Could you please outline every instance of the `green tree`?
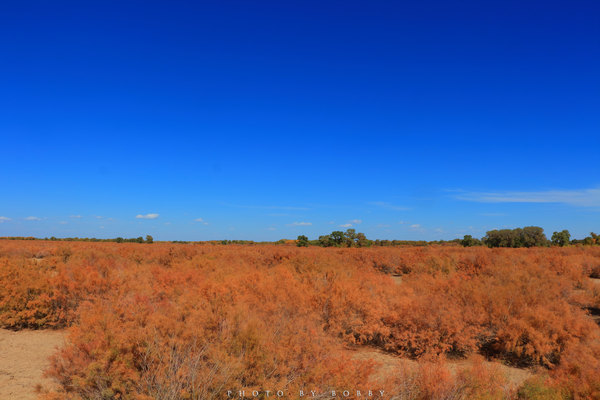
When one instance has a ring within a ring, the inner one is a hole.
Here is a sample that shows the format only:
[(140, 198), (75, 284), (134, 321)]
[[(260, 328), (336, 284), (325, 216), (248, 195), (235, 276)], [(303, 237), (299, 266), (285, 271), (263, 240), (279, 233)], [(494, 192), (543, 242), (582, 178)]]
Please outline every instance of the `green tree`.
[(303, 235), (299, 235), (297, 239), (296, 244), (299, 247), (308, 247), (309, 245), (309, 241), (307, 236)]
[(594, 240), (593, 238), (588, 236), (589, 237), (584, 238), (582, 242), (585, 245), (592, 245), (594, 244)]
[(371, 241), (367, 239), (365, 234), (359, 232), (356, 236), (356, 243), (358, 247), (370, 247), (372, 243)]
[(522, 228), (519, 233), (519, 247), (547, 246), (547, 239), (543, 231), (543, 228), (534, 226), (530, 226)]
[(541, 227), (530, 226), (523, 228), (495, 230), (486, 232), (486, 236), (481, 240), (489, 247), (510, 247), (514, 248), (519, 247), (524, 247), (543, 246), (547, 245), (547, 239)]
[(552, 244), (555, 245), (563, 247), (564, 246), (568, 245), (570, 242), (570, 234), (568, 230), (564, 230), (560, 232), (554, 232), (551, 238)]
[(146, 238), (146, 243), (150, 243), (149, 244), (153, 243), (153, 237), (151, 235), (147, 235)]
[(350, 228), (346, 230), (347, 231), (343, 234), (344, 236), (344, 242), (347, 247), (355, 247), (357, 235), (355, 229)]
[(480, 244), (480, 242), (479, 240), (474, 238), (470, 235), (465, 235), (463, 239), (459, 242), (465, 247), (470, 247), (475, 246)]
[(340, 231), (334, 231), (330, 234), (330, 238), (333, 245), (336, 246), (341, 247), (345, 240), (345, 237), (344, 232)]
[(323, 236), (319, 236), (318, 241), (320, 246), (325, 247), (329, 247), (333, 245), (332, 242), (330, 235), (321, 235)]

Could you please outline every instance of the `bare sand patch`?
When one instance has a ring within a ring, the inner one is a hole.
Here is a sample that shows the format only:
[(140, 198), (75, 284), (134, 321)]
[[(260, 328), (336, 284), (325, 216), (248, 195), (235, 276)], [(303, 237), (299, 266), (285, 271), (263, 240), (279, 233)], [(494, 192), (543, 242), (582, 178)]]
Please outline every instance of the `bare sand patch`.
[[(394, 355), (372, 347), (356, 347), (354, 350), (353, 358), (359, 360), (372, 360), (380, 364), (375, 374), (376, 379), (384, 379), (397, 374), (400, 369), (405, 369), (416, 368), (418, 364), (416, 361)], [(498, 361), (484, 361), (485, 365), (498, 367), (510, 384), (516, 387), (520, 386), (524, 381), (533, 375), (532, 371), (525, 369), (508, 366)], [(455, 360), (449, 359), (447, 362), (450, 370), (454, 373), (466, 369), (469, 365), (469, 360)]]
[(392, 275), (391, 277), (395, 284), (399, 285), (402, 284), (402, 275)]
[(51, 386), (52, 382), (42, 376), (44, 371), (49, 365), (49, 356), (65, 343), (66, 332), (53, 330), (31, 330), (13, 331), (0, 329), (0, 399), (27, 400), (36, 398), (35, 386), (39, 384), (46, 386)]

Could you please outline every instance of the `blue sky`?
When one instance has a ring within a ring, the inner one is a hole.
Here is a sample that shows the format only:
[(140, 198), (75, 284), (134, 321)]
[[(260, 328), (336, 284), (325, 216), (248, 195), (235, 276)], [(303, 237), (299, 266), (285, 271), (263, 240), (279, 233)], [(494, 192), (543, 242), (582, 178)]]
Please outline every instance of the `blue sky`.
[(432, 1), (410, 2), (346, 1), (92, 2), (7, 2), (0, 13), (1, 86), (0, 107), (0, 236), (134, 237), (149, 234), (160, 240), (252, 239), (275, 240), (305, 234), (312, 237), (351, 226), (371, 238), (447, 240), (467, 234), (482, 237), (488, 229), (532, 225), (542, 226), (547, 233), (568, 228), (576, 238), (600, 229), (600, 2), (576, 1)]

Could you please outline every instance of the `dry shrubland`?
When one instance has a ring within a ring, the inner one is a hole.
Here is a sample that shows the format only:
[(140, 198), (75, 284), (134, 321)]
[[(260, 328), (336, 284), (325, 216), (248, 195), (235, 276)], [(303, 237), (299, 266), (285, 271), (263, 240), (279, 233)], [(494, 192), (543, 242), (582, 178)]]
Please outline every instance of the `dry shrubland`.
[[(236, 245), (97, 243), (29, 241), (0, 241), (0, 326), (8, 329), (69, 327), (69, 344), (54, 355), (48, 375), (60, 383), (60, 390), (40, 395), (47, 399), (197, 399), (226, 398), (226, 390), (316, 390), (325, 396), (325, 391), (349, 388), (385, 388), (388, 398), (409, 399), (550, 399), (555, 398), (600, 399), (600, 330), (587, 311), (600, 309), (600, 287), (589, 279), (600, 271), (600, 247), (507, 249), (469, 248), (445, 246), (346, 249), (265, 245), (247, 246)], [(391, 371), (383, 381), (377, 378), (375, 362), (353, 359), (351, 348), (370, 346), (400, 357), (417, 360), (416, 366)], [(480, 361), (484, 358), (537, 371), (522, 387), (511, 387), (501, 372)], [(453, 374), (444, 360), (468, 359), (470, 367)], [(395, 284), (391, 274), (402, 274), (402, 285)]]

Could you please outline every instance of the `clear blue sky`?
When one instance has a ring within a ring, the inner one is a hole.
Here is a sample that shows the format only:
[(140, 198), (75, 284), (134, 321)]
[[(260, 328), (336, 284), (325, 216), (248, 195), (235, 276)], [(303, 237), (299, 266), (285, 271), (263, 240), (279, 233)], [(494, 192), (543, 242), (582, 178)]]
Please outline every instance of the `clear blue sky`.
[(569, 229), (576, 238), (600, 228), (600, 1), (225, 1), (203, 2), (107, 1), (5, 1), (0, 10), (1, 91), (0, 102), (0, 235), (128, 237), (150, 234), (160, 240), (252, 239), (275, 240), (305, 234), (312, 238), (351, 225), (371, 238), (408, 239), (451, 239), (468, 233), (481, 238), (487, 229), (537, 225), (547, 230)]

